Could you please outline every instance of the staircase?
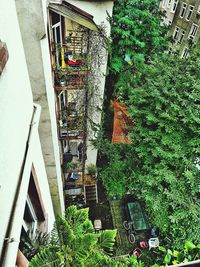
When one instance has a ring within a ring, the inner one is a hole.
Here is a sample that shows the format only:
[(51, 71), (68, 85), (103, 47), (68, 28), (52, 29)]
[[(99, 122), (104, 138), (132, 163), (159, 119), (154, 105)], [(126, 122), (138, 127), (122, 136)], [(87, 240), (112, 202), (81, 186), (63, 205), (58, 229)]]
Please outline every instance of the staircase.
[(86, 203), (87, 203), (91, 201), (96, 201), (94, 202), (98, 203), (98, 195), (97, 190), (97, 186), (96, 184), (94, 185), (85, 185), (84, 188), (85, 197)]

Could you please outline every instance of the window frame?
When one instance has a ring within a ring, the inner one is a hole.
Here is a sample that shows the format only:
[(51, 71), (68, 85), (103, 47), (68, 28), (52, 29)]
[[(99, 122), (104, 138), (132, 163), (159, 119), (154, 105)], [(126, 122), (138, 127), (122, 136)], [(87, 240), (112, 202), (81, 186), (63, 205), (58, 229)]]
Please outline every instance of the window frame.
[(197, 14), (199, 14), (200, 16), (200, 5), (199, 5), (197, 10)]
[(174, 3), (172, 5), (171, 12), (174, 13), (175, 13), (179, 2), (179, 0), (175, 0), (171, 3)]
[(172, 4), (173, 1), (172, 0), (168, 0), (167, 7), (168, 8), (170, 8)]
[(180, 29), (181, 31), (180, 27), (176, 26), (173, 33), (173, 38), (174, 40), (178, 40), (179, 35), (180, 33)]
[[(190, 5), (189, 4), (188, 9), (186, 13), (187, 13), (186, 18), (187, 22), (188, 20), (189, 22), (192, 17), (194, 9), (194, 6)], [(192, 9), (191, 10), (191, 8), (192, 8)], [(190, 16), (189, 17), (189, 15), (190, 15)]]
[(193, 23), (190, 30), (188, 37), (188, 39), (193, 40), (194, 40), (197, 34), (199, 26), (197, 24)]
[(182, 58), (187, 58), (189, 54), (189, 48), (188, 47), (184, 47), (181, 57)]
[(163, 0), (162, 4), (162, 8), (165, 8), (167, 5), (168, 0)]
[(181, 44), (183, 42), (184, 36), (186, 32), (185, 30), (181, 29), (180, 33), (179, 34), (178, 43)]
[[(184, 18), (187, 10), (187, 5), (188, 7), (187, 3), (183, 2), (180, 10), (179, 16), (180, 18)], [(180, 14), (184, 13), (183, 14), (183, 15)], [(184, 6), (185, 4), (185, 8)]]

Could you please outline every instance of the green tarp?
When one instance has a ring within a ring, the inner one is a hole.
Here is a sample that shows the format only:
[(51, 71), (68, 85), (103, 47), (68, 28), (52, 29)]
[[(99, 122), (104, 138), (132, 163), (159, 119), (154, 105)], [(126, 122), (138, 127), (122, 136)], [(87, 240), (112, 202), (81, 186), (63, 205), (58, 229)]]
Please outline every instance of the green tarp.
[(148, 224), (143, 213), (141, 206), (139, 202), (130, 202), (127, 204), (130, 217), (131, 221), (133, 224), (135, 230), (145, 230), (149, 228)]

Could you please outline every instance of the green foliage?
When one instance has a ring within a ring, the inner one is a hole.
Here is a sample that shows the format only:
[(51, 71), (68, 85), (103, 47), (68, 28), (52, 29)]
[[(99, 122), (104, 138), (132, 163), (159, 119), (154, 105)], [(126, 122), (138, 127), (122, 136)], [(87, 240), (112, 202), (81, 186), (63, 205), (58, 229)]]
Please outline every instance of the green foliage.
[[(166, 250), (159, 248), (159, 249), (165, 253), (164, 260), (163, 258), (163, 263), (167, 266), (172, 264), (175, 265), (180, 263), (184, 263), (190, 261), (196, 260), (199, 259), (200, 255), (200, 246), (198, 245), (193, 244), (191, 241), (186, 241), (184, 246), (185, 247), (180, 250), (172, 250), (168, 249)], [(155, 265), (154, 265), (151, 267), (155, 267)], [(161, 266), (159, 265), (158, 265), (156, 266)]]
[(95, 233), (93, 226), (91, 222), (88, 217), (88, 208), (78, 210), (75, 206), (71, 206), (66, 209), (64, 217), (57, 217), (53, 231), (52, 231), (50, 243), (48, 247), (41, 249), (39, 253), (31, 259), (30, 267), (41, 266), (51, 267), (64, 266), (66, 267), (71, 266), (78, 267), (97, 266), (95, 267), (105, 266), (109, 262), (113, 262), (109, 255), (111, 255), (113, 251), (113, 247), (115, 242), (116, 230), (106, 230), (99, 233)]
[(129, 159), (124, 155), (125, 156), (120, 155), (120, 148), (115, 147), (116, 151), (117, 151), (109, 160), (109, 162), (105, 168), (100, 172), (100, 176), (106, 189), (108, 194), (110, 197), (115, 196), (117, 196), (122, 197), (126, 192), (128, 188), (128, 182), (130, 179), (132, 172), (132, 165), (131, 158)]
[(113, 247), (115, 242), (116, 230), (105, 230), (104, 232), (103, 230), (99, 236), (98, 241), (98, 247), (106, 253), (110, 255), (111, 255), (113, 251)]
[(43, 233), (37, 230), (36, 229), (36, 233), (34, 230), (29, 230), (26, 235), (22, 235), (22, 237), (20, 241), (20, 249), (22, 252), (26, 257), (29, 261), (35, 254), (37, 254), (42, 247), (45, 247), (49, 245), (49, 236), (47, 233)]
[(196, 59), (200, 57), (198, 52), (183, 60), (175, 56), (170, 56), (165, 54), (156, 58), (144, 66), (139, 72), (127, 70), (126, 75), (121, 75), (121, 79), (118, 83), (118, 92), (122, 101), (129, 109), (129, 113), (135, 124), (132, 128), (132, 144), (123, 146), (110, 144), (109, 150), (103, 152), (106, 157), (107, 161), (100, 174), (109, 196), (117, 195), (123, 196), (127, 190), (131, 191), (135, 197), (144, 200), (151, 223), (156, 225), (160, 228), (162, 236), (168, 236), (173, 240), (177, 247), (181, 247), (182, 243), (187, 239), (197, 243), (199, 238), (200, 226), (199, 222), (200, 218), (199, 208), (200, 210), (199, 191), (200, 187), (199, 174), (199, 170), (196, 165), (197, 158), (199, 158), (200, 150), (200, 129), (199, 125), (200, 105), (199, 99), (200, 91), (200, 62)]
[(129, 68), (136, 68), (145, 61), (149, 61), (149, 58), (154, 54), (162, 52), (166, 47), (166, 28), (160, 24), (162, 18), (162, 14), (158, 11), (158, 0), (146, 0), (142, 1), (138, 0), (132, 0), (124, 1), (126, 0), (116, 1), (114, 7), (113, 16), (108, 18), (111, 24), (112, 47), (111, 48), (111, 70), (118, 73), (125, 70)]
[(191, 58), (186, 60), (181, 60), (177, 57), (164, 56), (156, 59), (144, 68), (142, 73), (138, 74), (143, 80), (131, 80), (128, 86), (129, 94), (125, 101), (129, 107), (129, 112), (135, 123), (132, 134), (133, 143), (132, 147), (138, 159), (135, 165), (134, 171), (136, 180), (139, 179), (141, 187), (137, 194), (144, 199), (154, 222), (162, 229), (163, 233), (170, 233), (171, 237), (181, 243), (188, 238), (194, 241), (198, 241), (199, 225), (199, 205), (198, 196), (200, 183), (199, 182), (199, 171), (195, 165), (196, 160), (199, 156), (200, 139), (199, 120), (200, 109), (199, 108), (200, 82), (200, 64), (196, 59), (197, 55), (191, 56)]
[(88, 164), (87, 166), (87, 170), (88, 174), (95, 175), (97, 171), (96, 165), (94, 164)]
[(30, 265), (30, 267), (39, 267), (37, 266), (44, 267), (60, 267), (60, 262), (59, 257), (57, 253), (57, 250), (49, 247), (42, 249), (37, 255), (32, 258)]

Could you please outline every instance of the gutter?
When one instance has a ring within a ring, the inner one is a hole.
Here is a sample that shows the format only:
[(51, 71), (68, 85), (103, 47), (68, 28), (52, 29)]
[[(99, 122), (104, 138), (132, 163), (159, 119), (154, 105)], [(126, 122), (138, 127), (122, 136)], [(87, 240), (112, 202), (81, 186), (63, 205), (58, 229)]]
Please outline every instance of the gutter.
[(33, 112), (29, 128), (29, 131), (26, 143), (25, 151), (21, 169), (19, 177), (18, 185), (17, 186), (14, 200), (10, 218), (7, 230), (6, 237), (4, 238), (4, 242), (3, 249), (0, 261), (0, 267), (11, 267), (15, 266), (17, 253), (20, 240), (21, 230), (27, 195), (30, 178), (30, 172), (32, 164), (31, 149), (31, 143), (38, 128), (41, 111), (41, 107), (37, 104), (33, 104)]
[(189, 262), (185, 263), (182, 263), (174, 265), (170, 265), (169, 267), (173, 267), (171, 266), (176, 267), (191, 267), (189, 266), (194, 267), (192, 266), (196, 267), (195, 266), (197, 267), (200, 266), (200, 260), (196, 260), (194, 261)]

